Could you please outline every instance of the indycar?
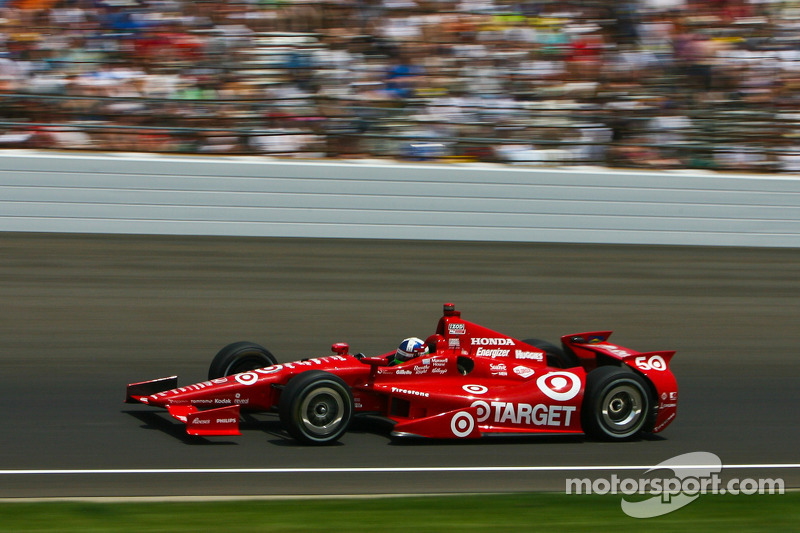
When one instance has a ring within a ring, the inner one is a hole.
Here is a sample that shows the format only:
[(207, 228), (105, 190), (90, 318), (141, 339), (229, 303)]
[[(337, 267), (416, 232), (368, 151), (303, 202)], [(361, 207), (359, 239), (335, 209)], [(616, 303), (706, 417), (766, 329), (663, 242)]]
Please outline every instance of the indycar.
[(393, 365), (395, 350), (374, 357), (351, 353), (348, 343), (333, 343), (331, 355), (280, 363), (270, 351), (255, 342), (236, 342), (221, 349), (210, 363), (207, 381), (179, 387), (175, 376), (128, 384), (125, 401), (166, 409), (170, 416), (185, 424), (188, 435), (205, 436), (240, 435), (239, 420), (243, 412), (276, 412), (287, 434), (304, 444), (330, 444), (341, 437), (356, 416), (371, 416), (390, 421), (392, 437), (414, 436), (435, 439), (472, 439), (493, 435), (582, 434), (605, 440), (623, 440), (664, 430), (677, 417), (677, 382), (669, 367), (674, 351), (639, 352), (608, 342), (611, 331), (598, 331), (564, 335), (559, 346), (537, 339), (517, 339), (463, 319), (452, 303), (446, 303), (434, 333), (425, 340), (427, 354)]

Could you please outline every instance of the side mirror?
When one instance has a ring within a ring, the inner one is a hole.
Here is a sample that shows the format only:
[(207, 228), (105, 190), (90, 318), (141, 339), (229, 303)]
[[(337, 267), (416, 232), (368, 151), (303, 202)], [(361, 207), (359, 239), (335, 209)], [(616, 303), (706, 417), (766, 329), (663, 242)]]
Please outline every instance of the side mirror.
[(332, 352), (336, 353), (338, 355), (347, 355), (349, 350), (349, 345), (346, 343), (334, 343), (331, 348)]

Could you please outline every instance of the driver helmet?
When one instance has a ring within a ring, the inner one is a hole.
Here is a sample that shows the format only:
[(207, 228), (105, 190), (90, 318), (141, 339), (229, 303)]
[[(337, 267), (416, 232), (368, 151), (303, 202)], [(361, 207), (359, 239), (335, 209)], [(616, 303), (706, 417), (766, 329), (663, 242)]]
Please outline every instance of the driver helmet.
[(403, 340), (396, 351), (394, 357), (393, 363), (396, 364), (402, 363), (410, 360), (416, 357), (425, 355), (429, 353), (429, 349), (426, 343), (421, 339), (416, 337), (412, 337)]

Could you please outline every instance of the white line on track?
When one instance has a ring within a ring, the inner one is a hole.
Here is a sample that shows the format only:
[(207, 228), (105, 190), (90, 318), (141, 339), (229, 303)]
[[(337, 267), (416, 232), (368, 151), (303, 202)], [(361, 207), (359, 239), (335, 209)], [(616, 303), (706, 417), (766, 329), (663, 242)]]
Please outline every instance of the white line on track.
[[(0, 470), (0, 475), (103, 475), (144, 474), (269, 474), (338, 473), (404, 473), (445, 472), (543, 472), (645, 470), (651, 469), (654, 465), (595, 465), (581, 466), (474, 466), (452, 467), (350, 467), (296, 468), (164, 468), (142, 469), (38, 469)], [(800, 463), (782, 463), (780, 464), (736, 464), (722, 465), (723, 470), (738, 469), (800, 469)], [(669, 469), (718, 469), (721, 465), (693, 465), (670, 465)]]

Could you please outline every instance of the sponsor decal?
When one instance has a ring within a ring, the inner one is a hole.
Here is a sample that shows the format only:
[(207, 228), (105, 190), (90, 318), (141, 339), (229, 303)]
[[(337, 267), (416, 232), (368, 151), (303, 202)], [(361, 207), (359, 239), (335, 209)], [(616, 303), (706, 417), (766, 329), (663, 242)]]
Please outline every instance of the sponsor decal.
[(470, 406), (478, 408), (477, 417), (478, 422), (491, 422), (505, 424), (562, 427), (570, 425), (572, 415), (576, 410), (576, 406), (566, 406), (539, 404), (533, 405), (525, 403), (519, 403), (496, 401), (488, 402), (481, 400), (477, 400)]
[(559, 401), (566, 401), (570, 400), (576, 396), (580, 390), (581, 384), (580, 379), (574, 374), (566, 372), (552, 372), (539, 377), (536, 382), (538, 387), (545, 395), (554, 400)]
[(489, 349), (480, 347), (476, 349), (475, 355), (480, 357), (503, 358), (508, 356), (511, 350), (503, 349)]
[(524, 378), (527, 378), (533, 375), (534, 375), (535, 371), (527, 367), (521, 366), (517, 366), (513, 369), (514, 373)]
[(643, 356), (635, 358), (635, 363), (638, 368), (644, 371), (653, 370), (659, 371), (663, 371), (667, 369), (667, 364), (663, 357), (659, 355), (655, 355), (650, 357)]
[(503, 346), (513, 346), (515, 345), (513, 340), (509, 338), (471, 338), (471, 345), (475, 346), (476, 345)]
[(413, 390), (399, 388), (393, 386), (391, 390), (393, 394), (394, 393), (406, 394), (406, 395), (422, 397), (426, 397), (426, 398), (430, 396), (430, 394), (426, 392), (417, 391)]
[(492, 375), (499, 376), (507, 376), (507, 368), (505, 364), (499, 363), (501, 364), (490, 364), (490, 370)]
[(206, 419), (194, 418), (196, 419), (192, 419), (191, 423), (192, 425), (205, 424), (209, 424), (212, 422), (211, 421)]
[(192, 404), (210, 404), (214, 402), (210, 399), (194, 399), (189, 402)]
[(255, 372), (266, 375), (277, 373), (283, 369), (284, 365), (279, 364), (264, 368), (256, 369)]
[(447, 360), (445, 359), (434, 359), (433, 358), (432, 363), (434, 367), (442, 367), (447, 365)]
[(620, 357), (628, 356), (633, 354), (633, 353), (625, 349), (615, 345), (609, 344), (596, 344), (595, 346), (611, 353)]
[(462, 335), (466, 334), (466, 325), (463, 323), (448, 323), (448, 333), (451, 335)]
[(451, 420), (451, 425), (450, 425), (452, 433), (457, 437), (461, 438), (466, 437), (472, 432), (475, 426), (475, 421), (472, 415), (467, 412), (462, 411), (455, 414)]
[(232, 403), (231, 399), (223, 399), (218, 398), (214, 399), (214, 401), (215, 404), (230, 404)]
[(217, 419), (216, 422), (220, 424), (224, 424), (237, 423), (237, 419), (235, 418), (227, 418), (223, 419)]
[(249, 399), (236, 399), (235, 398), (234, 403), (240, 405), (245, 405), (249, 404)]
[(428, 365), (415, 365), (414, 368), (414, 373), (418, 375), (422, 374), (426, 374), (430, 368)]
[(234, 376), (235, 380), (243, 385), (249, 386), (255, 384), (259, 378), (255, 372), (246, 372), (244, 373), (238, 374)]
[(447, 369), (445, 368), (436, 368), (436, 367), (431, 370), (432, 374), (447, 374)]
[(400, 369), (395, 372), (395, 374), (400, 375), (411, 375), (413, 371), (409, 370), (404, 370)]
[(654, 428), (654, 432), (657, 432), (664, 428), (667, 425), (675, 418), (676, 414), (677, 413), (673, 412), (660, 424)]
[(462, 386), (462, 389), (466, 392), (477, 395), (481, 395), (488, 392), (488, 388), (481, 385), (470, 384)]
[(515, 350), (515, 355), (516, 359), (521, 360), (531, 360), (542, 361), (544, 358), (544, 354), (540, 352), (536, 352), (520, 350)]
[(448, 347), (452, 349), (456, 349), (460, 348), (460, 342), (458, 338), (450, 338), (448, 341)]

